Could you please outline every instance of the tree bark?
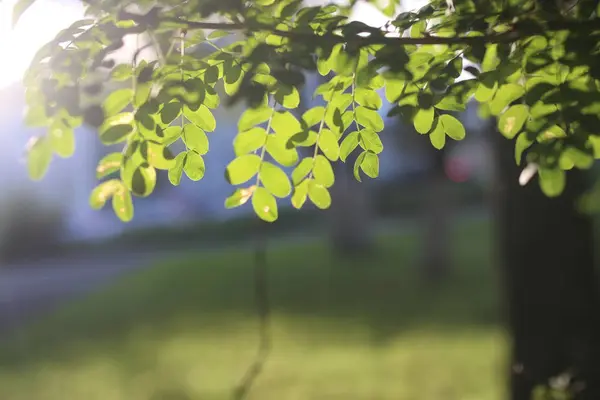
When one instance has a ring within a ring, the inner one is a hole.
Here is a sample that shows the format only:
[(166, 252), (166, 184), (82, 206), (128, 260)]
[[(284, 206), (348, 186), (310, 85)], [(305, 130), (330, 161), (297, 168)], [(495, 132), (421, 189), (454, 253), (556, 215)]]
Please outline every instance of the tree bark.
[(576, 399), (587, 400), (600, 399), (600, 305), (594, 259), (592, 218), (576, 212), (575, 203), (587, 185), (585, 172), (576, 171), (569, 172), (565, 192), (558, 198), (548, 198), (541, 192), (536, 177), (522, 188), (518, 182), (521, 168), (517, 167), (514, 160), (514, 143), (505, 139), (497, 132), (493, 132), (495, 142), (498, 182), (495, 208), (501, 267), (503, 274), (508, 327), (512, 338), (510, 385), (511, 400), (530, 400), (533, 389), (540, 385), (548, 385), (551, 378), (566, 373), (575, 377), (571, 381), (570, 390), (574, 390)]
[(430, 171), (426, 183), (426, 202), (423, 210), (424, 228), (422, 244), (422, 263), (421, 270), (424, 281), (434, 283), (441, 281), (450, 274), (451, 266), (449, 243), (449, 230), (451, 223), (452, 205), (449, 190), (448, 180), (445, 173), (445, 150), (437, 150), (428, 143), (431, 162)]
[(344, 257), (353, 257), (370, 253), (374, 245), (372, 228), (373, 222), (368, 186), (365, 182), (361, 183), (356, 180), (351, 171), (355, 157), (348, 157), (347, 164), (339, 163), (333, 166), (335, 173), (336, 180), (331, 189), (332, 205), (329, 211), (330, 225), (330, 238), (335, 253)]

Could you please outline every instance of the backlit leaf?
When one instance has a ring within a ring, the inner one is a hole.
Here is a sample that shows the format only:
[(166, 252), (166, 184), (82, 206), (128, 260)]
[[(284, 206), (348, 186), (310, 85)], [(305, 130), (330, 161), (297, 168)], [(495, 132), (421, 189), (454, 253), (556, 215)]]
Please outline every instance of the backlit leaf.
[(254, 210), (258, 217), (267, 222), (274, 222), (278, 217), (278, 210), (276, 200), (274, 196), (266, 189), (262, 187), (257, 187), (254, 192), (252, 196), (252, 205)]
[(193, 181), (197, 181), (203, 178), (205, 174), (206, 169), (204, 160), (201, 155), (192, 150), (187, 152), (187, 156), (185, 160), (183, 169), (188, 178)]
[(455, 140), (460, 140), (464, 139), (466, 134), (465, 129), (462, 123), (456, 118), (448, 114), (444, 114), (438, 117), (439, 124), (445, 133), (451, 138)]
[(258, 173), (261, 162), (261, 158), (257, 155), (251, 154), (247, 154), (236, 158), (230, 162), (226, 168), (226, 179), (230, 184), (235, 185), (245, 183)]
[(261, 164), (260, 171), (260, 179), (266, 189), (275, 196), (281, 198), (287, 197), (291, 192), (292, 188), (288, 177), (282, 169), (269, 162), (265, 161)]
[(240, 206), (244, 204), (251, 198), (253, 193), (256, 188), (254, 185), (248, 188), (239, 188), (235, 190), (233, 194), (226, 198), (224, 205), (228, 209), (234, 208)]
[(329, 160), (322, 155), (317, 155), (314, 161), (314, 166), (313, 170), (314, 180), (318, 183), (326, 187), (330, 187), (334, 184), (335, 178), (334, 174), (333, 169)]
[(514, 105), (512, 106), (502, 114), (498, 120), (498, 128), (501, 133), (506, 137), (510, 139), (514, 138), (516, 134), (520, 132), (528, 116), (529, 107), (526, 105), (520, 104), (518, 105)]
[(209, 143), (208, 138), (205, 132), (194, 124), (187, 124), (183, 130), (183, 140), (188, 148), (189, 149), (195, 150), (198, 154), (202, 155), (206, 154), (209, 150)]
[(331, 203), (331, 196), (327, 188), (321, 184), (317, 183), (314, 179), (308, 182), (308, 197), (318, 208), (322, 209), (326, 209), (330, 207)]

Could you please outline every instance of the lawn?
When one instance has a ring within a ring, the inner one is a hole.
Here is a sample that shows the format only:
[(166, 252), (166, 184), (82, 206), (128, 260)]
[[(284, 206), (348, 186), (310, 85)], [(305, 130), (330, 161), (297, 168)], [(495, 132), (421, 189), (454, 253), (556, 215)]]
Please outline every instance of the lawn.
[[(334, 257), (322, 242), (275, 248), (268, 253), (273, 349), (248, 398), (258, 400), (494, 400), (503, 398), (504, 361), (506, 342), (499, 320), (497, 280), (491, 262), (489, 225), (481, 221), (459, 225), (453, 235), (455, 275), (436, 289), (421, 284), (417, 278), (418, 241), (414, 234), (387, 234), (379, 239), (377, 255), (367, 260), (341, 260)], [(16, 400), (197, 400), (227, 399), (256, 354), (258, 324), (253, 297), (252, 255), (245, 250), (188, 255), (150, 268), (80, 302), (71, 305), (22, 332), (19, 339), (0, 348), (0, 399)]]

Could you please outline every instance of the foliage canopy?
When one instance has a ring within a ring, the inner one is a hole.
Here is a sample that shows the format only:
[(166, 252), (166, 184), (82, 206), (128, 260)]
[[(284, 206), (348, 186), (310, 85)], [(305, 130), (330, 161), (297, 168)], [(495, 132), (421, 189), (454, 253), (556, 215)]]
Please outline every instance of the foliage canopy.
[[(383, 125), (381, 91), (393, 106), (388, 115), (398, 115), (412, 124), (417, 132), (429, 136), (433, 146), (441, 150), (448, 138), (462, 140), (466, 130), (453, 113), (464, 111), (473, 97), (485, 115), (497, 117), (498, 130), (515, 144), (515, 161), (537, 166), (542, 190), (549, 196), (559, 195), (565, 186), (565, 170), (590, 167), (600, 155), (600, 6), (597, 0), (559, 1), (535, 0), (434, 0), (417, 11), (396, 13), (396, 0), (379, 7), (391, 20), (380, 28), (347, 19), (355, 0), (347, 4), (304, 6), (301, 0), (214, 0), (162, 1), (160, 7), (141, 0), (134, 5), (116, 0), (104, 0), (86, 4), (86, 19), (72, 24), (39, 50), (25, 76), (27, 105), (26, 124), (33, 127), (48, 127), (47, 134), (35, 138), (29, 145), (28, 167), (32, 179), (42, 178), (54, 154), (66, 158), (75, 152), (73, 128), (85, 123), (97, 128), (100, 139), (106, 145), (122, 144), (122, 151), (109, 154), (98, 163), (97, 177), (105, 180), (92, 191), (90, 205), (99, 209), (111, 198), (115, 213), (125, 222), (133, 217), (132, 195), (144, 197), (152, 194), (159, 170), (167, 170), (170, 183), (178, 186), (184, 174), (193, 181), (202, 179), (206, 167), (203, 156), (210, 150), (207, 133), (217, 129), (213, 110), (221, 104), (247, 103), (233, 145), (236, 157), (226, 166), (225, 177), (235, 188), (224, 206), (237, 207), (250, 201), (257, 215), (266, 222), (278, 219), (277, 198), (290, 198), (294, 207), (301, 208), (308, 200), (323, 209), (331, 205), (330, 189), (335, 180), (332, 163), (353, 160), (355, 179), (378, 177)], [(326, 102), (299, 115), (300, 93), (308, 71), (330, 77), (313, 92)], [(146, 41), (128, 62), (116, 62), (112, 56), (128, 35), (143, 35)], [(151, 45), (158, 55), (154, 61), (139, 60), (140, 50)], [(34, 0), (20, 0), (13, 11), (15, 22)], [(118, 84), (103, 101), (98, 100), (106, 80)], [(301, 147), (313, 148), (312, 156), (302, 156)], [(465, 69), (473, 77), (458, 80)], [(228, 36), (229, 43), (221, 47), (219, 39)], [(294, 168), (290, 177), (281, 167)], [(174, 155), (176, 144), (186, 148)]]

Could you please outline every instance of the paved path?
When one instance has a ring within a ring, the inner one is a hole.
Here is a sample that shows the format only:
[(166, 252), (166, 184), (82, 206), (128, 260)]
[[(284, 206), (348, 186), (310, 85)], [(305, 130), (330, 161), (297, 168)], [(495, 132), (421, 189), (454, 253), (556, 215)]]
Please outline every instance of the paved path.
[[(196, 252), (221, 251), (224, 247), (215, 247), (208, 249), (181, 249), (146, 251), (124, 254), (95, 254), (64, 259), (49, 259), (25, 266), (13, 265), (0, 269), (0, 337), (4, 335), (34, 318), (50, 312), (62, 304), (94, 291), (127, 274), (148, 266), (157, 261)], [(417, 220), (406, 219), (402, 221), (388, 220), (379, 224), (379, 233), (398, 233), (414, 231)], [(296, 233), (268, 240), (271, 247), (287, 243), (296, 243), (315, 240), (324, 235), (324, 230), (317, 233)], [(462, 213), (461, 220), (475, 220), (485, 218), (485, 213), (476, 210)], [(241, 247), (251, 247), (252, 243), (232, 244), (238, 251)]]

